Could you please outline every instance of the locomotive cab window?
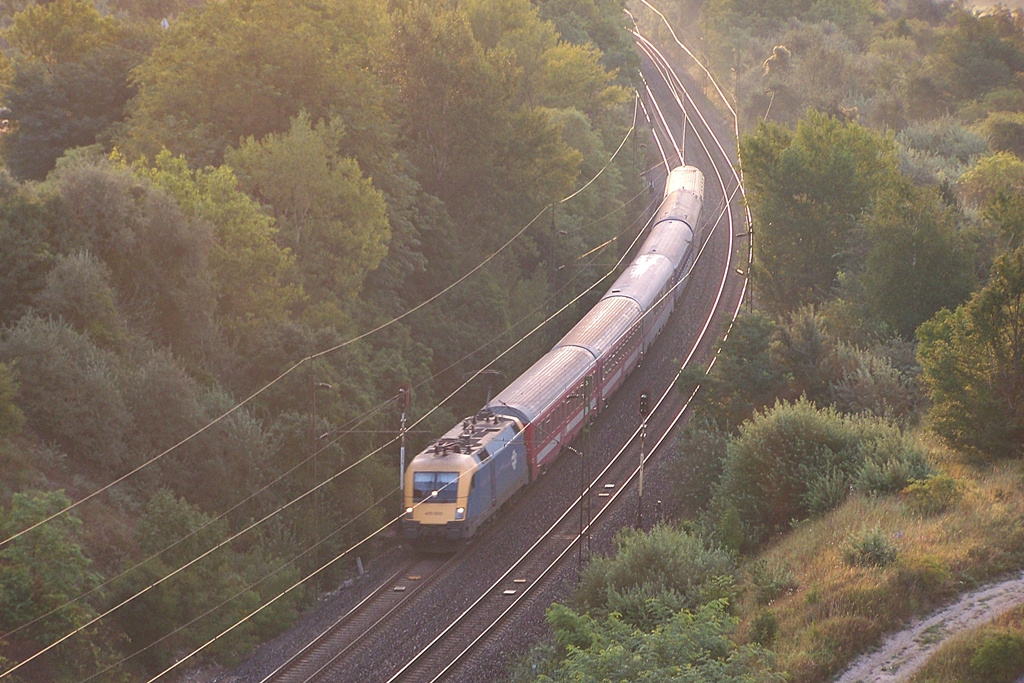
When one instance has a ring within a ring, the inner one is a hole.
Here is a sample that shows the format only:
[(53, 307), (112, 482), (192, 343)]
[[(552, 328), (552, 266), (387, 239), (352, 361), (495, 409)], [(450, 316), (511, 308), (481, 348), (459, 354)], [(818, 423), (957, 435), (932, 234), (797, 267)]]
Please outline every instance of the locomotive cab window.
[(413, 479), (413, 494), (414, 502), (454, 503), (457, 499), (457, 490), (458, 472), (415, 472)]

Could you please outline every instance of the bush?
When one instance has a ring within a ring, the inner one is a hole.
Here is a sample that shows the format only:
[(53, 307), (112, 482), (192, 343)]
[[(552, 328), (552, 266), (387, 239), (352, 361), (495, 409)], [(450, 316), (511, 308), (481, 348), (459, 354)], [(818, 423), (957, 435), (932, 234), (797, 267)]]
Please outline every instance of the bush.
[(795, 578), (793, 571), (787, 566), (769, 566), (766, 560), (762, 559), (752, 563), (748, 570), (751, 580), (755, 587), (754, 600), (760, 605), (767, 605), (780, 597), (797, 589), (799, 585)]
[(903, 491), (904, 498), (911, 509), (924, 516), (935, 515), (948, 509), (960, 499), (961, 492), (958, 483), (951, 477), (944, 474), (936, 474), (920, 480), (911, 482)]
[(779, 624), (778, 619), (775, 614), (768, 610), (762, 610), (755, 618), (751, 626), (750, 639), (751, 642), (766, 646), (771, 644), (776, 638), (778, 634)]
[(879, 439), (862, 444), (860, 451), (864, 456), (864, 461), (858, 473), (856, 486), (859, 491), (868, 495), (879, 495), (899, 492), (916, 480), (923, 480), (936, 474), (935, 470), (926, 459), (924, 450), (914, 443), (907, 436), (896, 431), (892, 431)]
[[(735, 565), (729, 553), (685, 532), (659, 524), (647, 534), (626, 528), (616, 538), (617, 553), (611, 557), (596, 557), (583, 571), (576, 597), (578, 606), (594, 615), (606, 615), (617, 611), (625, 622), (646, 629), (652, 628), (675, 612), (684, 609), (694, 609), (714, 599), (732, 595), (735, 576)], [(668, 605), (669, 611), (650, 612), (649, 604)]]
[[(927, 473), (931, 472), (895, 427), (878, 419), (843, 416), (833, 409), (818, 410), (810, 401), (802, 399), (794, 403), (780, 403), (742, 426), (739, 435), (730, 442), (721, 484), (716, 494), (714, 509), (724, 511), (735, 507), (748, 543), (758, 544), (773, 534), (790, 528), (791, 522), (827, 512), (843, 501), (868, 461), (884, 466), (887, 462), (900, 463), (905, 473)], [(897, 491), (907, 483), (893, 473)]]
[(0, 345), (0, 361), (14, 364), (15, 377), (18, 383), (17, 404), (25, 414), (27, 425), (46, 441), (54, 442), (74, 460), (74, 471), (103, 476), (119, 471), (126, 454), (125, 435), (130, 432), (131, 418), (119, 389), (122, 366), (113, 354), (99, 349), (96, 345), (61, 321), (47, 320), (31, 315), (21, 319), (15, 327), (7, 331)]
[(980, 678), (988, 683), (1009, 683), (1016, 680), (1024, 670), (1024, 637), (1015, 633), (1000, 633), (986, 638), (970, 661), (971, 668)]
[(844, 553), (844, 561), (851, 566), (878, 567), (885, 567), (895, 562), (898, 553), (896, 548), (877, 527), (854, 536), (850, 540), (850, 545)]

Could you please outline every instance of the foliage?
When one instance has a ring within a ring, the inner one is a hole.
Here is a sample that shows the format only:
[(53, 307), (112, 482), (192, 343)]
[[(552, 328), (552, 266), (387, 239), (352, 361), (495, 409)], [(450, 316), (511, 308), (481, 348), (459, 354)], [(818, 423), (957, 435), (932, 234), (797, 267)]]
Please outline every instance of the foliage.
[(53, 267), (46, 276), (46, 284), (36, 297), (37, 311), (40, 315), (63, 319), (77, 331), (88, 336), (102, 346), (109, 346), (122, 341), (125, 334), (125, 323), (120, 317), (115, 294), (110, 284), (111, 274), (108, 268), (87, 251), (58, 257)]
[(118, 26), (113, 18), (102, 16), (95, 8), (93, 3), (83, 0), (54, 0), (50, 2), (30, 5), (14, 16), (13, 24), (4, 31), (4, 38), (24, 55), (40, 59), (47, 66), (70, 62), (78, 62), (89, 52), (115, 40)]
[(311, 0), (235, 0), (204, 4), (200, 10), (180, 15), (145, 61), (132, 74), (138, 92), (120, 142), (129, 159), (154, 158), (164, 146), (199, 167), (220, 163), (224, 150), (250, 135), (257, 140), (288, 129), (290, 119), (305, 110), (315, 122), (337, 114), (345, 122), (344, 145), (346, 156), (374, 158), (392, 148), (388, 97), (370, 66), (370, 56), (386, 28), (385, 5), (371, 0), (352, 0), (341, 3), (322, 3)]
[(698, 424), (696, 420), (690, 420), (675, 444), (674, 455), (667, 464), (669, 469), (675, 497), (681, 505), (681, 517), (685, 519), (694, 518), (710, 503), (713, 487), (721, 473), (728, 442), (727, 434), (718, 429), (714, 423), (709, 421)]
[(568, 608), (556, 605), (549, 610), (548, 617), (561, 650), (559, 658), (543, 667), (536, 681), (614, 680), (647, 681), (673, 681), (681, 683), (779, 682), (784, 678), (770, 669), (770, 658), (762, 648), (750, 645), (739, 646), (729, 638), (736, 621), (728, 616), (724, 601), (714, 601), (695, 610), (678, 612), (651, 632), (637, 629), (614, 614), (603, 619), (577, 614)]
[(902, 492), (909, 506), (922, 515), (934, 515), (946, 511), (959, 500), (962, 494), (961, 488), (953, 478), (944, 474), (936, 474), (912, 481)]
[(296, 256), (303, 285), (307, 291), (316, 292), (321, 300), (330, 295), (347, 304), (358, 292), (367, 272), (376, 268), (385, 254), (390, 234), (383, 196), (362, 173), (356, 160), (340, 156), (344, 128), (340, 120), (314, 126), (305, 112), (293, 119), (287, 134), (271, 134), (258, 142), (252, 137), (245, 138), (238, 149), (227, 152), (226, 162), (237, 171), (241, 188), (261, 204), (270, 207), (281, 231), (279, 238)]
[(135, 172), (170, 194), (189, 219), (205, 221), (212, 226), (214, 240), (208, 254), (208, 263), (215, 290), (216, 304), (214, 314), (230, 340), (243, 346), (255, 344), (257, 331), (270, 324), (278, 324), (287, 318), (290, 310), (302, 300), (304, 293), (301, 287), (290, 282), (295, 259), (293, 251), (274, 242), (278, 232), (272, 218), (264, 214), (257, 202), (244, 194), (234, 173), (229, 167), (191, 171), (183, 157), (174, 157), (164, 149), (156, 158), (153, 168), (136, 167)]
[(74, 159), (63, 165), (49, 177), (47, 186), (58, 194), (69, 214), (75, 217), (76, 229), (66, 237), (68, 251), (88, 250), (109, 269), (111, 284), (117, 293), (122, 314), (134, 329), (194, 360), (201, 358), (203, 351), (209, 351), (217, 335), (212, 317), (213, 301), (206, 260), (211, 240), (210, 225), (187, 216), (170, 195), (109, 162)]
[(905, 337), (911, 336), (918, 325), (931, 317), (941, 308), (956, 306), (968, 297), (972, 284), (972, 260), (965, 241), (959, 232), (957, 212), (944, 204), (936, 191), (918, 189), (908, 182), (901, 182), (881, 191), (866, 227), (869, 250), (859, 277), (864, 292), (861, 301), (866, 317)]
[(860, 215), (871, 208), (878, 189), (890, 184), (897, 173), (894, 142), (860, 126), (810, 111), (792, 133), (778, 124), (763, 122), (741, 141), (748, 197), (755, 221), (755, 284), (760, 299), (770, 312), (785, 313), (806, 304), (825, 301), (833, 292), (837, 275), (848, 263), (854, 228)]
[[(792, 403), (780, 403), (741, 426), (738, 436), (730, 442), (722, 479), (715, 498), (715, 508), (724, 511), (734, 507), (743, 526), (747, 544), (756, 545), (790, 526), (791, 522), (822, 514), (842, 503), (854, 483), (868, 465), (878, 467), (888, 462), (919, 461), (920, 455), (915, 453), (895, 428), (875, 419), (842, 416), (833, 409), (819, 410), (805, 398)], [(923, 463), (909, 471), (927, 468)], [(903, 481), (896, 490), (906, 485)]]
[(1000, 192), (1017, 193), (1024, 191), (1024, 161), (1009, 152), (998, 152), (992, 155), (982, 158), (962, 174), (957, 182), (965, 201), (980, 206)]
[(105, 476), (120, 472), (127, 454), (124, 439), (132, 424), (130, 415), (119, 390), (119, 363), (114, 355), (97, 347), (94, 343), (61, 321), (30, 316), (22, 317), (17, 325), (7, 331), (0, 343), (0, 361), (10, 364), (16, 360), (15, 375), (19, 386), (16, 401), (25, 414), (28, 426), (43, 439), (55, 442), (76, 461), (81, 468)]
[[(145, 591), (116, 613), (124, 630), (133, 634), (133, 645), (142, 652), (141, 659), (149, 669), (167, 666), (176, 648), (193, 649), (249, 613), (256, 606), (274, 596), (298, 577), (295, 569), (288, 569), (275, 575), (281, 568), (280, 563), (254, 552), (244, 556), (225, 548), (212, 552), (188, 570)], [(144, 556), (166, 550), (147, 562), (123, 582), (122, 590), (126, 596), (139, 592), (186, 562), (213, 548), (227, 533), (224, 521), (212, 519), (187, 502), (164, 490), (151, 496), (137, 530), (138, 549)], [(286, 627), (293, 620), (298, 596), (293, 593), (276, 603), (257, 620), (249, 620), (213, 645), (213, 651), (237, 657), (252, 646), (255, 633), (262, 629), (271, 632)], [(142, 649), (164, 637), (168, 639), (161, 648)]]
[(0, 440), (16, 434), (23, 427), (25, 420), (24, 414), (18, 406), (15, 399), (17, 392), (17, 385), (12, 375), (11, 368), (4, 363), (0, 363)]
[(971, 669), (979, 676), (985, 680), (994, 683), (1009, 683), (1016, 680), (1024, 669), (1024, 637), (1019, 634), (999, 633), (984, 640), (970, 661)]
[(26, 312), (45, 285), (46, 275), (53, 263), (56, 242), (67, 239), (67, 215), (62, 202), (54, 197), (29, 198), (13, 192), (13, 188), (6, 186), (0, 194), (0, 320), (6, 325), (12, 324)]
[(933, 430), (949, 444), (982, 457), (993, 458), (1019, 455), (1024, 438), (1024, 420), (1021, 409), (1024, 387), (1024, 291), (1024, 248), (998, 258), (988, 284), (954, 312), (943, 310), (918, 329), (919, 359), (932, 401), (929, 417)]
[(792, 569), (784, 565), (771, 567), (765, 559), (753, 561), (747, 568), (751, 581), (755, 587), (754, 598), (755, 602), (760, 605), (768, 605), (777, 599), (796, 590), (799, 586)]
[(626, 623), (649, 632), (673, 614), (685, 609), (695, 609), (711, 600), (730, 596), (735, 575), (735, 566), (729, 554), (698, 537), (663, 525), (657, 525), (649, 534), (625, 529), (616, 536), (617, 553), (613, 556), (594, 558), (582, 573), (575, 600), (582, 609), (595, 616), (615, 613)]
[[(23, 534), (0, 550), (0, 627), (6, 634), (18, 629), (17, 638), (37, 648), (53, 643), (70, 631), (83, 626), (95, 615), (95, 608), (81, 597), (101, 582), (83, 548), (82, 521), (73, 514), (67, 514)], [(61, 646), (49, 667), (43, 668), (31, 665), (23, 670), (32, 680), (42, 676), (50, 680), (65, 681), (78, 680), (111, 662), (117, 635), (110, 627), (89, 627), (81, 637)], [(63, 491), (26, 491), (13, 495), (9, 509), (0, 508), (0, 532), (6, 538), (20, 532), (71, 504)]]
[(697, 395), (697, 405), (706, 410), (721, 430), (732, 430), (758, 410), (773, 403), (786, 386), (786, 377), (771, 363), (770, 341), (778, 325), (768, 316), (756, 312), (738, 317), (728, 338), (721, 344), (714, 372), (704, 377), (703, 370), (697, 375), (684, 375), (680, 380), (680, 388), (687, 394), (698, 381), (703, 388)]
[(850, 538), (848, 546), (844, 552), (843, 559), (849, 566), (877, 567), (885, 567), (896, 561), (898, 550), (893, 544), (878, 528), (866, 530)]
[(925, 401), (923, 388), (919, 380), (919, 368), (903, 370), (894, 366), (894, 362), (879, 349), (856, 350), (854, 356), (856, 364), (854, 368), (846, 370), (840, 378), (831, 380), (828, 392), (838, 410), (848, 414), (870, 415), (891, 420), (904, 425), (914, 422)]
[(992, 150), (998, 152), (1009, 152), (1019, 158), (1024, 158), (1024, 113), (1018, 112), (993, 112), (978, 126), (986, 137)]

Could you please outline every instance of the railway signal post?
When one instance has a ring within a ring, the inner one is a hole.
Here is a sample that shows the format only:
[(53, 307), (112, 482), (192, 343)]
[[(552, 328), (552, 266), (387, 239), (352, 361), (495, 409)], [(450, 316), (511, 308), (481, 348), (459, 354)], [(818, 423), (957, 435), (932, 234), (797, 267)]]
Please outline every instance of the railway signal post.
[(408, 384), (404, 384), (399, 387), (399, 394), (398, 398), (400, 407), (400, 475), (399, 489), (404, 495), (405, 463), (405, 440), (407, 415), (410, 404), (411, 392)]
[(642, 391), (639, 397), (639, 413), (641, 418), (640, 449), (639, 479), (638, 486), (638, 501), (637, 520), (636, 525), (637, 529), (642, 529), (643, 491), (643, 482), (645, 451), (645, 439), (646, 435), (647, 419), (649, 411), (649, 393), (646, 391)]

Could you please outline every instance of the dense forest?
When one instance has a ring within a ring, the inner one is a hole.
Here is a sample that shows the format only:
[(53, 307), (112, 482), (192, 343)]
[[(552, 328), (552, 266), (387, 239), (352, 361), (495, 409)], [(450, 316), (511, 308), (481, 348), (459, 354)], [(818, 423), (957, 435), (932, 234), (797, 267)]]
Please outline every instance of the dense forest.
[[(553, 638), (519, 663), (514, 680), (830, 681), (855, 655), (881, 643), (882, 636), (960, 592), (1024, 566), (1024, 504), (1020, 463), (1024, 449), (1024, 11), (978, 10), (942, 0), (680, 0), (656, 3), (700, 62), (714, 74), (740, 124), (739, 153), (753, 225), (752, 293), (708, 377), (701, 368), (684, 373), (680, 387), (687, 395), (700, 383), (694, 414), (668, 463), (676, 493), (665, 524), (645, 533), (627, 530), (617, 538), (617, 553), (589, 564), (572, 599), (548, 610)], [(938, 656), (914, 681), (1015, 681), (1024, 671), (1024, 634), (1019, 611)], [(635, 3), (645, 29), (672, 46), (673, 36), (654, 13)], [(684, 65), (712, 98), (716, 92), (692, 58)]]
[[(462, 0), (458, 2), (351, 0), (13, 0), (0, 3), (0, 93), (6, 121), (0, 136), (0, 575), (0, 673), (46, 649), (4, 680), (139, 680), (159, 672), (310, 573), (320, 573), (204, 650), (200, 657), (230, 665), (258, 642), (288, 627), (321, 589), (334, 588), (354, 570), (355, 554), (330, 562), (397, 514), (399, 386), (411, 386), (409, 445), (413, 449), (483, 403), (489, 391), (510, 380), (585, 308), (587, 296), (535, 335), (529, 330), (608, 274), (649, 203), (635, 149), (633, 78), (639, 63), (616, 0)], [(474, 374), (522, 337), (524, 341), (473, 380)], [(559, 202), (595, 177), (585, 193)]]

